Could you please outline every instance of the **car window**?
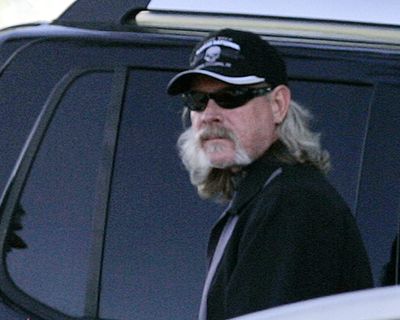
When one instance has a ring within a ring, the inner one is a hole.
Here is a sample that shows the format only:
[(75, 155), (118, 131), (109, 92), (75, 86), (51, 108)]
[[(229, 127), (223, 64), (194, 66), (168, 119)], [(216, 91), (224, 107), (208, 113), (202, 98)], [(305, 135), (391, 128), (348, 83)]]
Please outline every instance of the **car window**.
[(332, 183), (338, 190), (351, 208), (353, 213), (356, 214), (358, 183), (358, 177), (360, 173), (361, 163), (369, 111), (369, 104), (373, 91), (372, 86), (354, 83), (328, 82), (319, 82), (299, 80), (293, 80), (290, 84), (293, 94), (293, 99), (308, 107), (312, 112), (313, 116), (312, 123), (316, 131), (321, 133), (321, 140), (323, 145), (327, 148), (330, 153), (332, 162), (332, 167), (329, 173), (329, 178)]
[(166, 85), (173, 73), (164, 71), (132, 69), (129, 75), (128, 84), (123, 109), (110, 198), (108, 227), (106, 239), (100, 311), (100, 317), (114, 319), (191, 319), (196, 316), (206, 267), (205, 259), (207, 239), (209, 230), (216, 219), (223, 212), (223, 207), (199, 199), (177, 155), (175, 144), (182, 127), (181, 122), (181, 103), (178, 97), (173, 99), (166, 94)]
[(398, 138), (400, 130), (400, 109), (396, 106), (400, 98), (400, 85), (389, 80), (376, 86), (371, 104), (368, 135), (366, 137), (363, 164), (363, 171), (360, 177), (360, 186), (358, 206), (359, 217), (358, 222), (364, 235), (364, 239), (371, 261), (376, 285), (398, 283), (398, 270), (399, 266), (398, 253), (399, 215), (400, 173), (400, 142)]
[(68, 315), (80, 316), (84, 314), (85, 293), (88, 278), (90, 249), (92, 234), (92, 223), (95, 206), (97, 172), (102, 155), (101, 151), (106, 110), (109, 103), (112, 74), (103, 72), (91, 72), (76, 78), (62, 97), (34, 161), (14, 215), (13, 232), (17, 238), (11, 242), (6, 259), (7, 269), (12, 280), (21, 290), (43, 303)]
[[(173, 72), (131, 70), (123, 110), (110, 201), (100, 308), (102, 317), (114, 319), (149, 319), (196, 318), (205, 271), (205, 247), (210, 227), (222, 209), (198, 198), (176, 153), (175, 142), (182, 129), (180, 118), (181, 101), (177, 98), (167, 97), (165, 87)], [(368, 109), (373, 90), (371, 86), (360, 84), (325, 81), (311, 81), (303, 79), (292, 79), (290, 84), (295, 99), (311, 108), (314, 113), (316, 130), (322, 130), (322, 139), (332, 154), (335, 165), (329, 177), (350, 204), (356, 210), (358, 177), (368, 116)]]

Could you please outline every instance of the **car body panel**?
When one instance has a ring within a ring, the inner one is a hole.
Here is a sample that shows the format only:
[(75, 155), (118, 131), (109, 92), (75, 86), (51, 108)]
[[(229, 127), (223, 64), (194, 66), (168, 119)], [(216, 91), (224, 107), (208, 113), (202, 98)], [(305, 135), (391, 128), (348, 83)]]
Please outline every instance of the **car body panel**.
[(263, 311), (235, 318), (237, 320), (317, 320), (321, 319), (328, 320), (391, 320), (400, 319), (400, 311), (398, 306), (400, 299), (400, 289), (398, 286), (367, 290), (342, 294), (329, 297), (320, 298), (304, 302), (297, 303), (286, 306), (276, 308), (272, 310)]
[[(398, 283), (399, 168), (400, 156), (398, 138), (400, 123), (400, 36), (397, 27), (371, 25), (337, 24), (331, 22), (275, 19), (261, 16), (226, 15), (226, 11), (219, 13), (164, 12), (160, 2), (136, 1), (97, 2), (82, 0), (77, 2), (53, 24), (10, 28), (0, 33), (0, 151), (2, 158), (0, 169), (1, 206), (0, 237), (3, 260), (0, 269), (0, 294), (6, 304), (1, 304), (0, 316), (11, 320), (16, 309), (15, 318), (50, 319), (77, 319), (83, 317), (103, 319), (183, 319), (196, 317), (205, 267), (205, 255), (208, 231), (224, 207), (199, 200), (176, 154), (175, 141), (182, 129), (179, 98), (169, 98), (164, 90), (171, 76), (187, 67), (187, 58), (194, 44), (206, 33), (220, 26), (253, 28), (277, 47), (287, 61), (292, 92), (296, 100), (310, 107), (315, 115), (315, 129), (322, 132), (322, 141), (330, 150), (334, 167), (328, 177), (350, 206), (360, 227), (371, 260), (376, 286), (383, 286)], [(399, 290), (392, 288), (326, 298), (312, 302), (265, 311), (268, 316), (312, 314), (320, 315), (320, 305), (336, 305), (347, 314), (354, 304), (375, 299), (377, 304), (367, 303), (374, 310), (379, 310), (379, 303), (394, 305), (389, 292), (396, 298)], [(7, 238), (12, 230), (28, 245), (28, 249), (9, 248)], [(378, 33), (388, 36), (375, 40)], [(307, 26), (305, 33), (295, 31)], [(22, 215), (20, 203), (26, 212)]]

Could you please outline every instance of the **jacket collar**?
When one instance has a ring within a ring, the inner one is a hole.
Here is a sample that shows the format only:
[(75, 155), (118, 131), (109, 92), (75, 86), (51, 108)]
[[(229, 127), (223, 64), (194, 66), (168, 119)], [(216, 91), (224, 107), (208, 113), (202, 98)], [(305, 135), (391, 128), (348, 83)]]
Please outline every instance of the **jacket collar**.
[(230, 205), (229, 210), (230, 214), (238, 214), (240, 211), (250, 200), (276, 177), (281, 173), (283, 164), (271, 156), (265, 155), (243, 169), (238, 173), (236, 191)]

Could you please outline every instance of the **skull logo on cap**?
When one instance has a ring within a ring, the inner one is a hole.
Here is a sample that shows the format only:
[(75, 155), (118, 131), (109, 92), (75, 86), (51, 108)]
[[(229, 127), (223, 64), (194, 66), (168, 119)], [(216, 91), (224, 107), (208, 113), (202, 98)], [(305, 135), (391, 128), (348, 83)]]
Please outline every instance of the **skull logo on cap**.
[(204, 60), (208, 62), (208, 63), (212, 63), (214, 62), (220, 57), (221, 53), (221, 48), (218, 46), (213, 46), (209, 48), (208, 48), (205, 54)]

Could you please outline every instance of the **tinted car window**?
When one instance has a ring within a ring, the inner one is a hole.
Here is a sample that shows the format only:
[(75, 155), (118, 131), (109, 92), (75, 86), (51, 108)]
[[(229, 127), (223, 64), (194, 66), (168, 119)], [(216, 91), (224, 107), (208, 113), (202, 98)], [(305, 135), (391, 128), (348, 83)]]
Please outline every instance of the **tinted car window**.
[(17, 286), (36, 299), (51, 307), (73, 316), (82, 316), (84, 312), (85, 294), (88, 276), (89, 253), (92, 231), (92, 220), (94, 212), (97, 171), (102, 155), (101, 150), (106, 110), (110, 97), (112, 73), (92, 72), (83, 75), (76, 79), (64, 94), (35, 159), (20, 200), (17, 212), (20, 228), (16, 233), (27, 246), (23, 249), (11, 248), (6, 260), (9, 274)]
[[(101, 314), (105, 318), (128, 319), (132, 318), (149, 319), (196, 318), (205, 271), (205, 247), (210, 226), (223, 209), (206, 202), (199, 200), (176, 154), (175, 141), (182, 130), (180, 118), (181, 101), (177, 98), (172, 99), (165, 94), (165, 87), (173, 74), (168, 72), (132, 70), (129, 78), (121, 125), (112, 186), (102, 285)], [(323, 142), (332, 153), (334, 167), (329, 177), (346, 199), (351, 207), (356, 208), (358, 178), (372, 88), (366, 85), (294, 80), (290, 83), (296, 100), (310, 107), (315, 115), (315, 130), (321, 130)], [(355, 99), (359, 107), (354, 109)]]
[(360, 178), (360, 194), (358, 206), (359, 222), (372, 263), (372, 267), (376, 285), (398, 284), (399, 256), (398, 236), (399, 230), (399, 214), (400, 202), (398, 196), (400, 192), (400, 141), (397, 137), (400, 133), (400, 110), (399, 106), (400, 96), (400, 85), (392, 82), (383, 82), (376, 86), (371, 105), (368, 134), (366, 138), (362, 174)]
[(104, 263), (100, 312), (101, 317), (115, 319), (191, 319), (196, 317), (206, 267), (205, 260), (206, 246), (209, 229), (217, 217), (222, 213), (223, 207), (200, 200), (190, 183), (187, 174), (178, 158), (175, 146), (176, 139), (181, 131), (181, 104), (178, 98), (172, 99), (165, 94), (165, 85), (173, 74), (169, 72), (132, 70), (129, 76), (126, 97), (124, 102), (110, 201)]
[(358, 182), (362, 159), (364, 143), (364, 139), (366, 134), (370, 102), (372, 98), (373, 86), (350, 83), (330, 82), (323, 82), (294, 80), (290, 84), (293, 94), (293, 98), (310, 109), (313, 115), (312, 124), (316, 131), (321, 133), (321, 139), (323, 146), (327, 148), (331, 155), (332, 167), (328, 177), (332, 183), (338, 190), (347, 202), (355, 215), (356, 213)]

